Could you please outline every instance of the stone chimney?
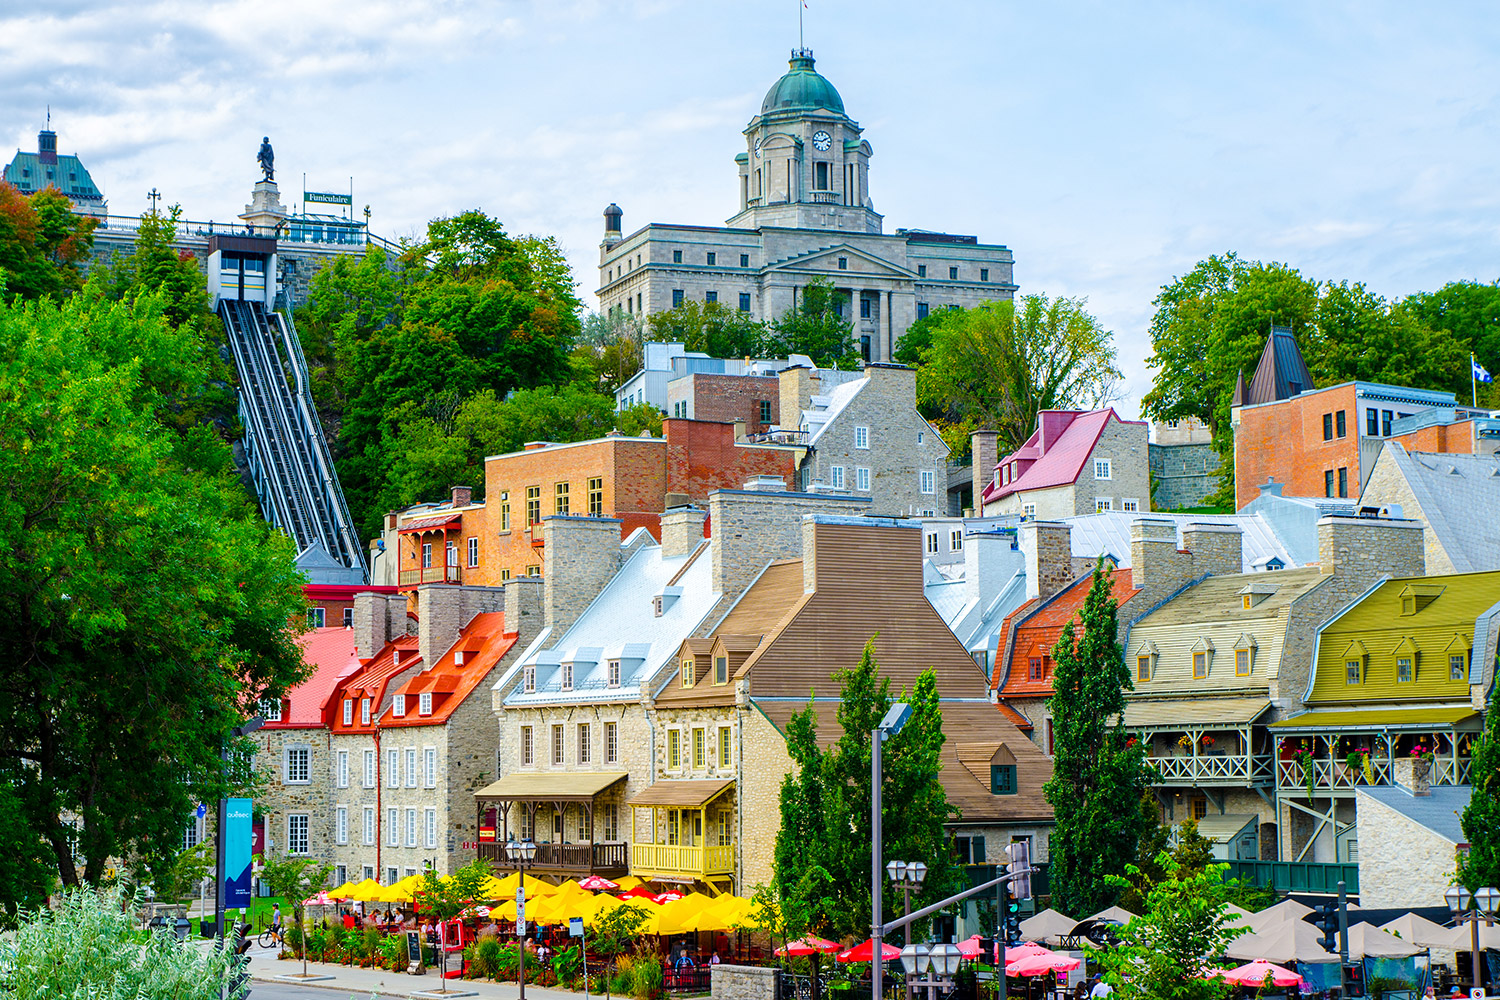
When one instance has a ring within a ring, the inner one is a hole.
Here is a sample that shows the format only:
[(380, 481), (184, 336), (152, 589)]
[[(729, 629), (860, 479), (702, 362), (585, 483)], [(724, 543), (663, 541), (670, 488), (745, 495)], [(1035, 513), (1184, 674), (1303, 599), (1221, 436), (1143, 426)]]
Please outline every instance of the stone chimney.
[(1365, 587), (1384, 574), (1395, 577), (1422, 576), (1426, 573), (1423, 525), (1420, 521), (1393, 518), (1332, 516), (1322, 517), (1317, 523), (1319, 562), (1323, 574), (1335, 576), (1358, 587)]
[(450, 506), (454, 508), (465, 507), (471, 504), (472, 496), (472, 488), (468, 486), (453, 486), (450, 488), (451, 494)]
[(810, 407), (811, 397), (819, 391), (820, 380), (816, 371), (799, 365), (782, 370), (779, 374), (779, 407), (780, 425), (783, 429), (796, 430), (800, 425), (802, 411)]
[(998, 463), (998, 433), (992, 430), (975, 430), (971, 435), (973, 506), (975, 516), (982, 516), (982, 494), (992, 481), (995, 468)]
[(544, 602), (544, 584), (542, 580), (522, 577), (509, 579), (504, 586), (505, 631), (518, 633), (518, 644), (523, 647), (530, 643), (542, 629), (545, 615)]
[(666, 559), (690, 555), (704, 539), (703, 530), (707, 512), (699, 508), (688, 506), (681, 506), (669, 510), (661, 516), (661, 553)]
[(969, 599), (977, 601), (993, 598), (1001, 586), (1018, 571), (1027, 569), (1028, 557), (1019, 547), (1019, 529), (1003, 530), (980, 530), (965, 536), (963, 549), (965, 565), (965, 592)]
[(505, 591), (503, 587), (482, 587), (441, 584), (426, 584), (417, 587), (418, 649), (424, 671), (431, 669), (457, 640), (461, 629), (479, 613), (504, 611)]
[(621, 521), (616, 518), (554, 515), (543, 518), (544, 544), (543, 578), (545, 586), (544, 608), (545, 625), (554, 629), (555, 637), (575, 621), (617, 572), (620, 564)]
[(810, 496), (804, 494), (719, 490), (709, 495), (709, 514), (712, 536), (712, 589), (730, 599), (742, 592), (759, 574), (771, 560), (803, 558), (803, 515), (813, 513), (859, 516), (869, 509), (868, 497)]
[(1196, 577), (1207, 573), (1217, 576), (1244, 573), (1243, 556), (1243, 533), (1241, 527), (1236, 524), (1190, 523), (1183, 530), (1183, 546), (1192, 558), (1192, 575)]
[(1191, 581), (1195, 575), (1192, 554), (1178, 550), (1176, 521), (1168, 519), (1138, 518), (1131, 523), (1131, 563), (1132, 585), (1141, 591), (1133, 601), (1131, 606), (1150, 607)]
[(1019, 528), (1019, 547), (1024, 554), (1027, 577), (1027, 598), (1045, 600), (1066, 586), (1074, 578), (1072, 561), (1071, 526), (1067, 523), (1034, 520), (1022, 523)]
[(364, 591), (354, 594), (354, 628), (356, 643), (356, 655), (362, 659), (370, 659), (391, 640), (406, 633), (406, 613), (407, 603), (405, 595)]

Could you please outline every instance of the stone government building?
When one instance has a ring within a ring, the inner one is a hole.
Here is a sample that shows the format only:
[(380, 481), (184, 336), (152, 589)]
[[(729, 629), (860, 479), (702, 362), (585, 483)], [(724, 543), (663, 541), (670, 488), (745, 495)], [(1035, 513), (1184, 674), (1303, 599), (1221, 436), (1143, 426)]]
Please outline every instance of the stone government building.
[(759, 111), (744, 130), (746, 150), (737, 155), (739, 208), (724, 227), (652, 223), (626, 236), (621, 233), (622, 210), (613, 202), (605, 211), (605, 236), (601, 245), (598, 294), (601, 312), (644, 316), (688, 301), (718, 302), (762, 320), (773, 319), (798, 305), (801, 288), (814, 279), (829, 279), (843, 296), (842, 311), (851, 321), (865, 361), (888, 361), (905, 329), (932, 310), (1013, 298), (1013, 253), (1004, 245), (979, 243), (978, 237), (902, 229), (888, 235), (869, 195), (869, 163), (873, 150), (832, 84), (815, 70), (811, 50), (792, 51), (789, 69), (769, 90)]

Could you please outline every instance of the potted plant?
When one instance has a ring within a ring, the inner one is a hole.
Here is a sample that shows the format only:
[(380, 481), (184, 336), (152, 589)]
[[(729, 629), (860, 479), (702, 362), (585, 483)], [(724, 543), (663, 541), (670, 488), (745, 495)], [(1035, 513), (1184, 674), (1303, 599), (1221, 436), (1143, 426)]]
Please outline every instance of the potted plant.
[(1313, 750), (1300, 742), (1283, 739), (1279, 745), (1283, 759), (1290, 761), (1300, 768), (1305, 786), (1310, 800), (1314, 795), (1316, 784), (1316, 770)]

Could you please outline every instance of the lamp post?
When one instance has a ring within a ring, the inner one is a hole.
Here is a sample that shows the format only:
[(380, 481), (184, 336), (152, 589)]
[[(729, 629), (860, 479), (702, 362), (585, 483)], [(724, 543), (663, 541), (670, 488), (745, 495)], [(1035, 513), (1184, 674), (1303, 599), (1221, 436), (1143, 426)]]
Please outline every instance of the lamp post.
[[(904, 915), (910, 914), (910, 894), (915, 890), (919, 890), (925, 879), (927, 867), (922, 861), (914, 862), (892, 861), (887, 864), (886, 871), (893, 882), (904, 891)], [(911, 946), (911, 926), (909, 923), (906, 927), (906, 945)]]
[(910, 717), (912, 710), (908, 703), (894, 703), (872, 733), (871, 764), (872, 879), (871, 883), (872, 901), (872, 1000), (881, 1000), (883, 993), (883, 887), (881, 879), (883, 860), (881, 791), (882, 787), (882, 743), (891, 736), (899, 733)]
[(1500, 906), (1500, 891), (1493, 887), (1481, 887), (1471, 894), (1462, 884), (1450, 887), (1444, 894), (1445, 900), (1457, 919), (1468, 917), (1471, 928), (1472, 987), (1479, 988), (1481, 980), (1481, 966), (1478, 925), (1481, 914), (1488, 927)]
[(526, 922), (524, 913), (525, 897), (524, 881), (526, 867), (535, 857), (537, 846), (534, 841), (529, 839), (519, 842), (512, 840), (506, 843), (506, 855), (519, 866), (520, 880), (517, 899), (517, 926), (519, 961), (519, 1000), (525, 1000), (525, 926)]
[[(226, 906), (224, 881), (226, 862), (225, 828), (227, 824), (227, 800), (222, 794), (217, 803), (215, 850), (215, 931), (219, 941), (219, 947), (223, 949), (227, 940), (224, 925)], [(261, 728), (265, 721), (261, 716), (254, 716), (239, 726), (233, 728), (230, 733), (231, 740), (235, 740)], [(221, 748), (221, 777), (227, 777), (227, 767), (231, 742), (226, 741)]]

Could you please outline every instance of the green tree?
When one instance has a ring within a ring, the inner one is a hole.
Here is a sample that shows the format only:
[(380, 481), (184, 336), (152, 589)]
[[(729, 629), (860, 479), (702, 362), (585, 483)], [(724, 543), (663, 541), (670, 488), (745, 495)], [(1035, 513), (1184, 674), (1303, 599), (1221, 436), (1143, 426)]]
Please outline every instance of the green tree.
[(165, 901), (184, 901), (190, 898), (202, 882), (212, 877), (216, 860), (213, 853), (214, 843), (210, 840), (204, 840), (193, 847), (182, 850), (174, 854), (167, 854), (148, 859), (146, 875), (158, 899)]
[[(833, 680), (841, 686), (837, 720), (843, 735), (830, 747), (819, 746), (817, 709), (812, 704), (789, 721), (787, 731), (788, 752), (797, 767), (783, 781), (780, 798), (781, 827), (775, 845), (775, 877), (778, 899), (795, 899), (809, 871), (819, 867), (832, 877), (811, 929), (827, 928), (827, 936), (840, 937), (866, 933), (870, 922), (870, 736), (892, 704), (889, 679), (879, 677), (874, 637), (870, 638), (857, 665), (834, 672)], [(943, 829), (953, 814), (940, 781), (932, 780), (939, 771), (943, 737), (935, 676), (929, 669), (901, 699), (913, 708), (904, 730), (887, 740), (883, 751), (882, 816), (884, 852), (890, 857), (926, 861), (930, 870), (913, 906), (935, 901), (955, 892), (962, 878)], [(898, 912), (898, 895), (893, 885), (885, 884), (887, 912)]]
[(233, 473), (187, 468), (178, 458), (179, 437), (160, 417), (172, 393), (204, 378), (194, 335), (166, 323), (158, 295), (112, 304), (92, 285), (66, 301), (0, 306), (0, 596), (13, 613), (1, 645), (9, 666), (0, 707), (0, 774), (18, 794), (28, 826), (47, 841), (63, 885), (100, 881), (109, 858), (173, 854), (195, 803), (215, 801), (238, 776), (222, 772), (219, 752), (226, 735), (261, 697), (278, 697), (305, 676), (307, 669), (286, 623), (304, 606), (291, 543), (264, 525)]
[(1461, 857), (1455, 879), (1472, 891), (1484, 886), (1500, 886), (1500, 685), (1492, 685), (1484, 732), (1471, 744), (1471, 797), (1461, 816), (1461, 826), (1470, 845), (1469, 852)]
[[(753, 905), (748, 915), (751, 927), (769, 931), (773, 942), (779, 939), (783, 946), (817, 931), (837, 902), (828, 894), (833, 877), (819, 865), (812, 865), (802, 870), (796, 882), (783, 888), (780, 882), (758, 885), (752, 895)], [(809, 958), (811, 989), (814, 1000), (822, 995), (820, 954), (814, 952)]]
[(80, 265), (91, 249), (97, 220), (72, 213), (69, 200), (51, 185), (28, 198), (8, 182), (0, 179), (0, 297), (31, 299), (77, 290), (81, 284)]
[(305, 976), (307, 959), (306, 932), (303, 900), (326, 888), (332, 888), (329, 880), (334, 868), (332, 863), (308, 856), (284, 854), (256, 856), (261, 865), (259, 877), (269, 889), (271, 895), (285, 899), (293, 910), (294, 919), (299, 931)]
[(765, 324), (752, 318), (750, 314), (719, 302), (685, 301), (671, 309), (659, 311), (650, 315), (647, 321), (647, 340), (660, 342), (681, 341), (688, 351), (703, 352), (714, 358), (728, 358), (761, 357), (766, 353), (768, 332)]
[[(441, 877), (434, 869), (429, 868), (424, 871), (415, 895), (417, 904), (444, 922), (452, 920), (484, 896), (485, 886), (490, 877), (490, 870), (487, 862), (478, 859), (459, 868), (446, 878)], [(440, 954), (440, 969), (446, 982), (446, 951)]]
[(1094, 409), (1110, 401), (1120, 378), (1112, 336), (1084, 309), (1085, 300), (1029, 294), (1018, 301), (990, 301), (970, 309), (941, 310), (931, 332), (931, 342), (918, 373), (918, 401), (928, 415), (954, 430), (944, 434), (945, 441), (960, 454), (968, 453), (968, 431), (981, 426), (998, 432), (1001, 455), (1022, 445), (1035, 429), (1038, 412), (1048, 409)]
[(614, 312), (604, 314), (592, 313), (584, 320), (579, 340), (571, 358), (575, 371), (573, 382), (610, 397), (643, 367), (643, 334), (637, 318), (632, 314)]
[(0, 849), (7, 863), (0, 867), (0, 930), (14, 929), (23, 911), (36, 910), (45, 906), (49, 894), (56, 883), (55, 860), (50, 849), (38, 832), (28, 821), (28, 811), (20, 798), (20, 790), (8, 780), (0, 783)]
[(765, 354), (778, 357), (800, 354), (807, 356), (820, 368), (835, 367), (846, 370), (858, 370), (862, 365), (860, 352), (854, 341), (852, 324), (844, 315), (844, 307), (849, 305), (848, 297), (825, 279), (813, 279), (801, 289), (798, 304), (775, 320), (765, 342)]
[(658, 438), (662, 435), (664, 415), (660, 410), (648, 403), (639, 403), (616, 413), (616, 428), (628, 436), (639, 436), (648, 433)]
[[(1119, 942), (1101, 955), (1106, 979), (1123, 1000), (1223, 1000), (1232, 990), (1220, 977), (1204, 978), (1203, 973), (1246, 928), (1231, 925), (1223, 877), (1228, 865), (1212, 865), (1200, 870), (1187, 869), (1165, 853), (1156, 860), (1165, 877), (1150, 887), (1144, 912), (1119, 930)], [(1140, 873), (1132, 864), (1125, 877), (1115, 876), (1111, 879), (1118, 887), (1129, 884), (1127, 879)]]
[(1389, 303), (1360, 284), (1326, 282), (1320, 288), (1316, 314), (1317, 332), (1313, 353), (1307, 360), (1319, 385), (1358, 380), (1463, 393), (1470, 387), (1469, 344), (1446, 330), (1427, 326), (1415, 310)]
[(1134, 860), (1146, 824), (1140, 804), (1151, 773), (1145, 764), (1143, 747), (1118, 724), (1124, 709), (1124, 692), (1133, 686), (1117, 637), (1116, 602), (1111, 591), (1113, 574), (1100, 559), (1080, 616), (1069, 620), (1052, 652), (1055, 694), (1048, 700), (1055, 740), (1054, 771), (1043, 792), (1054, 809), (1055, 829), (1050, 841), (1051, 865), (1048, 873), (1055, 907), (1064, 912), (1088, 914), (1116, 902), (1121, 887), (1107, 881)]

